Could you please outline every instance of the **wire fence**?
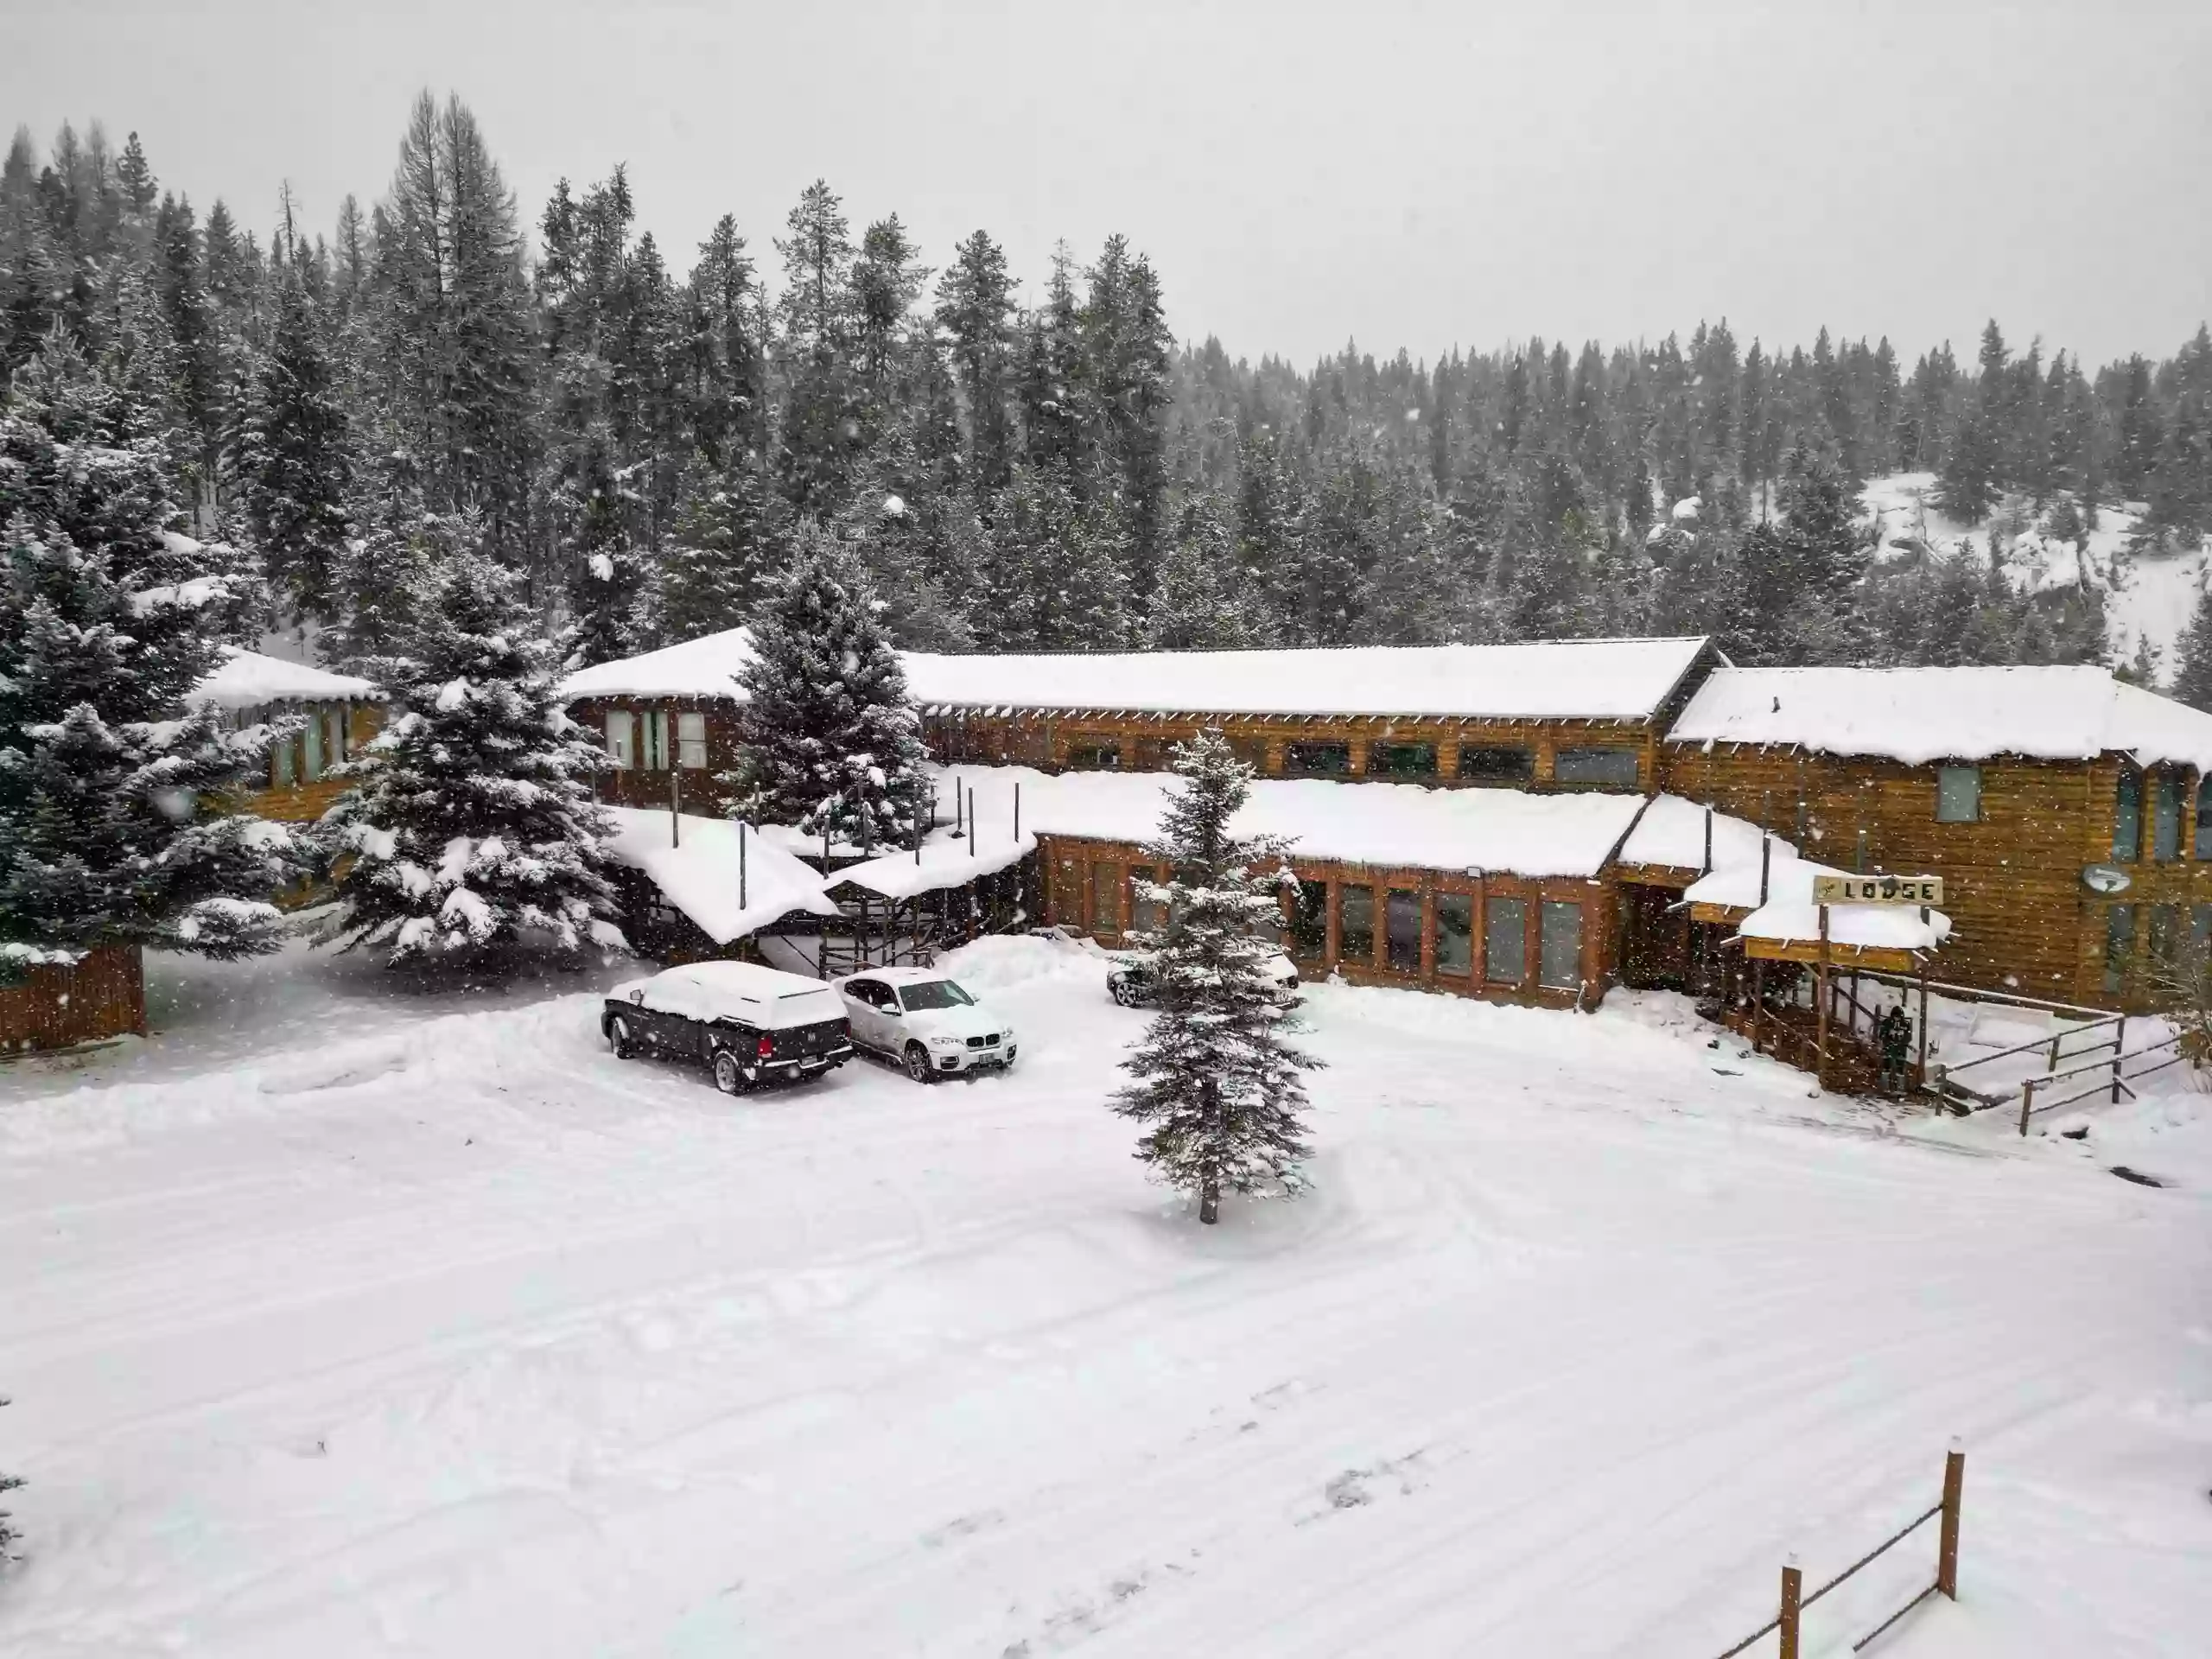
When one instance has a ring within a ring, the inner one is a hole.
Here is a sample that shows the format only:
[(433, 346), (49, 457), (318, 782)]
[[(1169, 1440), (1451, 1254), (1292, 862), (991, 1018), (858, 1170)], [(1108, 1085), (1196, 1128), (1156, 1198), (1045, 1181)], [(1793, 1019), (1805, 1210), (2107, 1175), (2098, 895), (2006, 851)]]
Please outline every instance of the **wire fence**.
[(1804, 1592), (1802, 1570), (1793, 1561), (1782, 1568), (1777, 1615), (1714, 1658), (1735, 1659), (1771, 1634), (1778, 1634), (1777, 1659), (1799, 1659), (1802, 1612), (1932, 1520), (1941, 1520), (1935, 1579), (1852, 1644), (1853, 1653), (1863, 1650), (1930, 1597), (1938, 1593), (1957, 1599), (1957, 1568), (1964, 1467), (1964, 1453), (1955, 1448), (1947, 1453), (1941, 1499), (1809, 1593)]

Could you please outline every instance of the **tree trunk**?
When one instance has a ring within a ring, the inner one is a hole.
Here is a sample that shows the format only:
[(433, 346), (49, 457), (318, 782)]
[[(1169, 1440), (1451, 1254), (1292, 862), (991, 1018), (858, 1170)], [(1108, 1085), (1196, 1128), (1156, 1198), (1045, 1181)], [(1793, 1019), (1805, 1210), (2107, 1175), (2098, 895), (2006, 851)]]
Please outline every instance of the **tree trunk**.
[(1199, 1219), (1202, 1224), (1211, 1225), (1217, 1223), (1220, 1195), (1219, 1183), (1210, 1176), (1202, 1183)]

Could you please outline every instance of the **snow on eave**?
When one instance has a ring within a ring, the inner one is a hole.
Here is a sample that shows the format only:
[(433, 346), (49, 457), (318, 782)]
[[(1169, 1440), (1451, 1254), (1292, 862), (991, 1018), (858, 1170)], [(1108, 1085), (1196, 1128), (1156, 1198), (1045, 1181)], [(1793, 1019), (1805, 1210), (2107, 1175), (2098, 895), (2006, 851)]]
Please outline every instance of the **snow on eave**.
[(2038, 667), (1716, 669), (1666, 734), (1669, 742), (1772, 747), (1891, 760), (1915, 766), (1948, 760), (1972, 762), (2008, 756), (2050, 760), (2088, 760), (2109, 753), (2126, 755), (2142, 764), (2174, 763), (2212, 770), (2212, 715), (2118, 681), (2105, 669), (2091, 666)]
[(613, 858), (645, 874), (667, 899), (718, 944), (725, 945), (794, 912), (835, 917), (837, 908), (823, 893), (824, 880), (817, 872), (750, 826), (743, 826), (745, 880), (739, 882), (741, 825), (730, 820), (656, 810), (604, 806), (614, 832), (606, 845)]
[(573, 672), (562, 681), (558, 692), (564, 701), (605, 697), (686, 697), (745, 701), (736, 677), (752, 658), (749, 630), (741, 626), (639, 655), (590, 666)]
[(965, 834), (954, 841), (949, 826), (926, 838), (918, 859), (913, 850), (887, 855), (837, 870), (828, 880), (830, 891), (847, 882), (880, 897), (902, 900), (923, 893), (957, 888), (1016, 864), (1038, 846), (1035, 834), (1026, 831), (1017, 839), (1010, 835), (984, 838)]
[[(1816, 942), (1820, 936), (1820, 908), (1812, 899), (1814, 878), (1849, 873), (1795, 856), (1786, 843), (1774, 842), (1769, 849), (1761, 897), (1762, 871), (1758, 855), (1722, 864), (1716, 853), (1716, 868), (1685, 889), (1682, 901), (1744, 912), (1734, 938), (1785, 943)], [(1836, 946), (1927, 951), (1936, 950), (1952, 932), (1952, 919), (1943, 912), (1930, 909), (1924, 923), (1915, 907), (1864, 905), (1828, 906), (1829, 942)]]
[(229, 714), (286, 702), (385, 701), (385, 693), (368, 679), (341, 674), (236, 647), (226, 647), (223, 664), (198, 683), (188, 697), (192, 703), (212, 702)]

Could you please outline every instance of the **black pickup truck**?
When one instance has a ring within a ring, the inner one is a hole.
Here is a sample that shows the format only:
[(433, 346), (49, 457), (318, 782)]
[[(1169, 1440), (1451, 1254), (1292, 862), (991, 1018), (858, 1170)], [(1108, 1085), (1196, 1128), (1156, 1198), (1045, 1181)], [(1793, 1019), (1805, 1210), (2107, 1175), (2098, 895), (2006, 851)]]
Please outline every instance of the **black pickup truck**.
[(601, 1033), (618, 1058), (646, 1052), (704, 1064), (721, 1092), (736, 1095), (768, 1084), (795, 1082), (820, 1077), (855, 1054), (843, 1004), (835, 989), (820, 982), (748, 963), (707, 962), (679, 967), (618, 987), (606, 998), (601, 1018)]

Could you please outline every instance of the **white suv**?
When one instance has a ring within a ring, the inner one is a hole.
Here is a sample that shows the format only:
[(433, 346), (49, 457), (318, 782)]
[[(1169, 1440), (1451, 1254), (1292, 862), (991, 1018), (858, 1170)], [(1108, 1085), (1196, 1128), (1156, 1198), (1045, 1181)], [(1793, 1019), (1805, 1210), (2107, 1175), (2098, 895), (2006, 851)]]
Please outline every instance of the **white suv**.
[(1013, 1028), (943, 972), (924, 968), (894, 968), (863, 971), (833, 982), (846, 1011), (855, 1045), (899, 1063), (917, 1083), (985, 1068), (1007, 1069), (1016, 1061), (1017, 1042)]

